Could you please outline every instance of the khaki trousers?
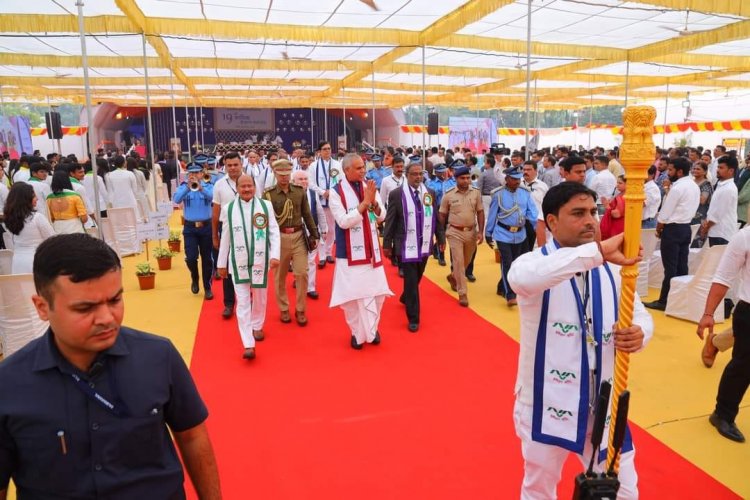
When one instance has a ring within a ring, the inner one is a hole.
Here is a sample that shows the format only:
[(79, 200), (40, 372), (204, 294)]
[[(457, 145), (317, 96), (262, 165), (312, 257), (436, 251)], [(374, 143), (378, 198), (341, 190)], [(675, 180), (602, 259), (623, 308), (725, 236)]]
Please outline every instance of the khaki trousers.
[(465, 274), (466, 269), (477, 246), (477, 236), (476, 229), (469, 231), (463, 231), (450, 226), (446, 232), (447, 241), (450, 248), (451, 259), (453, 268), (452, 273), (457, 285), (457, 294), (462, 295), (467, 295), (467, 282)]
[(289, 311), (289, 301), (286, 288), (286, 275), (291, 261), (296, 284), (296, 305), (295, 310), (299, 312), (306, 312), (306, 296), (308, 284), (308, 253), (302, 230), (294, 233), (281, 233), (280, 256), (280, 263), (275, 275), (275, 288), (276, 300), (280, 311)]
[(733, 330), (731, 327), (721, 332), (716, 334), (711, 343), (721, 352), (723, 352), (733, 347), (734, 345), (734, 337)]

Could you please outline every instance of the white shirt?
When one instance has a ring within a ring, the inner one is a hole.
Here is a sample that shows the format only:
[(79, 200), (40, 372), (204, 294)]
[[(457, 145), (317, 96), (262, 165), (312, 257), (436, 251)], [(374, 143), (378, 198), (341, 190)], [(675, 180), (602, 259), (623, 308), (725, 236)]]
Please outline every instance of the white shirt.
[(383, 179), (381, 186), (380, 192), (381, 198), (384, 202), (385, 206), (387, 207), (390, 192), (402, 185), (404, 180), (404, 176), (398, 177), (398, 179), (395, 175), (391, 175)]
[[(544, 291), (567, 281), (578, 273), (582, 273), (602, 265), (603, 259), (595, 243), (588, 243), (577, 247), (562, 247), (549, 256), (544, 256), (539, 249), (523, 254), (513, 262), (508, 275), (508, 279), (513, 289), (518, 295), (521, 322), (519, 363), (516, 384), (517, 397), (523, 404), (533, 404), (533, 373), (537, 338), (542, 309)], [(653, 334), (653, 320), (642, 304), (638, 295), (635, 293), (633, 324), (641, 326), (645, 336), (643, 343), (644, 347)], [(620, 276), (619, 267), (610, 264), (616, 288), (620, 290)], [(589, 359), (593, 353), (589, 352)]]
[[(335, 169), (339, 171), (339, 176), (343, 175), (343, 171), (340, 163), (332, 158), (326, 161), (321, 158), (318, 158), (308, 167), (310, 186), (320, 197), (327, 190), (326, 184), (328, 180), (328, 189), (334, 186), (330, 181), (330, 170)], [(325, 202), (326, 201), (321, 198), (321, 202)]]
[(715, 223), (708, 229), (708, 237), (719, 238), (730, 240), (737, 231), (737, 213), (738, 191), (733, 178), (729, 178), (718, 182), (712, 196), (707, 214), (707, 220)]
[(213, 196), (212, 203), (223, 207), (233, 200), (237, 195), (237, 187), (236, 182), (230, 179), (228, 174), (217, 181), (213, 189)]
[[(31, 181), (27, 182), (31, 185), (34, 190), (37, 200), (36, 211), (41, 214), (46, 218), (49, 219), (49, 215), (46, 202), (47, 196), (52, 193), (50, 186), (46, 182), (39, 180)], [(2, 212), (2, 208), (0, 206), (0, 212)], [(3, 189), (0, 186), (0, 191)]]
[(135, 174), (123, 168), (119, 168), (107, 174), (105, 179), (109, 198), (112, 208), (131, 208), (136, 209), (137, 205), (136, 197), (137, 189), (137, 182)]
[(713, 279), (713, 283), (717, 283), (731, 288), (736, 279), (740, 278), (737, 294), (738, 299), (746, 302), (750, 302), (750, 266), (748, 266), (748, 257), (750, 257), (750, 226), (746, 226), (731, 238), (722, 256)]
[[(33, 212), (25, 221), (20, 234), (12, 236), (13, 240), (14, 250), (12, 262), (12, 274), (32, 273), (33, 269), (33, 260), (36, 249), (44, 240), (56, 234), (52, 226), (46, 217), (37, 212)], [(37, 206), (41, 205), (46, 203), (38, 203)]]
[[(9, 193), (9, 189), (8, 188), (4, 183), (5, 182), (0, 182), (0, 213), (3, 213), (4, 208), (7, 197)], [(47, 203), (43, 200), (46, 200), (46, 198), (42, 198), (42, 203)]]
[(93, 207), (90, 203), (86, 188), (78, 181), (71, 178), (71, 183), (74, 191), (79, 194), (84, 204), (87, 214), (91, 214), (95, 211)]
[(544, 197), (549, 189), (546, 183), (537, 178), (528, 183), (524, 178), (521, 185), (531, 192), (531, 196), (536, 206), (538, 215), (538, 220), (543, 220), (542, 209), (542, 202)]
[[(312, 197), (315, 196), (316, 198), (316, 212), (318, 228), (319, 234), (324, 234), (328, 232), (328, 228), (324, 210), (319, 198), (317, 194), (310, 188), (306, 190), (309, 207), (312, 207)], [(317, 250), (313, 251), (317, 253)]]
[[(700, 189), (696, 183), (688, 176), (679, 179), (671, 185), (669, 192), (665, 197), (660, 211), (657, 217), (657, 222), (665, 224), (675, 223), (682, 224), (689, 224), (695, 215), (700, 203)], [(733, 209), (734, 216), (736, 219), (736, 203)]]
[(22, 167), (14, 174), (13, 179), (13, 183), (22, 182), (27, 182), (30, 177), (30, 169), (27, 167)]
[[(94, 174), (89, 171), (84, 177), (82, 184), (86, 191), (87, 197), (86, 202), (86, 206), (90, 209), (90, 213), (94, 213), (96, 210), (96, 199), (94, 195)], [(97, 175), (97, 186), (99, 197), (99, 206), (100, 210), (107, 210), (108, 196), (105, 184), (101, 176)]]
[(606, 198), (608, 199), (612, 198), (615, 188), (616, 190), (617, 181), (614, 175), (607, 169), (604, 169), (598, 172), (591, 182), (590, 188), (597, 193), (597, 203), (602, 205), (602, 198)]
[[(278, 260), (280, 257), (280, 230), (275, 217), (269, 217), (267, 234), (269, 238), (269, 247), (267, 255), (269, 259), (274, 259)], [(222, 231), (220, 243), (219, 252), (217, 259), (217, 267), (224, 268), (228, 268), (229, 274), (233, 274), (233, 266), (228, 265), (229, 261), (231, 242), (231, 230)], [(240, 208), (243, 212), (247, 224), (252, 224), (253, 216), (251, 209), (253, 204), (249, 202), (240, 203)], [(220, 220), (223, 224), (228, 223), (228, 204), (221, 209)], [(273, 215), (273, 208), (272, 203), (266, 200), (260, 199), (258, 201), (266, 205), (267, 212)]]
[(254, 165), (250, 174), (254, 179), (256, 188), (255, 195), (257, 198), (261, 198), (267, 189), (271, 187), (275, 184), (275, 176), (271, 168), (263, 165)]
[(642, 214), (642, 220), (648, 219), (656, 217), (661, 201), (661, 193), (654, 180), (650, 180), (644, 184), (644, 190), (646, 198)]

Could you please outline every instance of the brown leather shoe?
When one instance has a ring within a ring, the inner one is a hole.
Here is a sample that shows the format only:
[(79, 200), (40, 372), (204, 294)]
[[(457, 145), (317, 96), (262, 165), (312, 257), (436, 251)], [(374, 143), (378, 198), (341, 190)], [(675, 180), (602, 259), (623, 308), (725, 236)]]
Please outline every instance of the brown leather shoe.
[(282, 323), (291, 323), (291, 317), (289, 311), (281, 311), (280, 314), (280, 319)]
[(263, 330), (253, 330), (253, 336), (256, 341), (260, 341), (264, 340), (264, 334)]
[(508, 307), (512, 307), (517, 305), (517, 299), (513, 298), (512, 299), (508, 299), (507, 302)]
[(460, 306), (467, 307), (468, 307), (469, 303), (467, 296), (468, 295), (463, 294), (461, 295), (459, 295), (459, 299), (458, 301)]
[(295, 318), (299, 326), (306, 326), (308, 322), (308, 321), (305, 315), (305, 312), (301, 311), (297, 311), (295, 314)]
[(451, 274), (450, 274), (446, 276), (452, 290), (453, 291), (457, 291), (457, 283), (455, 277)]
[(244, 351), (243, 355), (243, 359), (248, 359), (248, 360), (256, 358), (255, 357), (255, 349), (253, 348), (246, 348)]
[(706, 336), (704, 344), (701, 355), (702, 361), (707, 368), (711, 368), (713, 365), (718, 352), (718, 348), (713, 345), (713, 340), (716, 335), (717, 334), (709, 333)]

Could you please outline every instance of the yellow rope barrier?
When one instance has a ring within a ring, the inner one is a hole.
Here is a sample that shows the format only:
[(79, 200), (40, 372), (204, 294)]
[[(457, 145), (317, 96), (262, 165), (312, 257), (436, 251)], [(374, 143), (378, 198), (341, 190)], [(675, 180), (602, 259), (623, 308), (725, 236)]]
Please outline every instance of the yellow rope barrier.
[[(625, 199), (624, 255), (629, 258), (635, 257), (639, 253), (643, 204), (645, 199), (644, 182), (647, 176), (647, 171), (654, 159), (653, 127), (656, 116), (655, 108), (648, 106), (632, 106), (626, 108), (623, 114), (623, 141), (620, 151), (620, 160), (625, 169), (627, 181)], [(629, 354), (616, 350), (612, 398), (608, 453), (607, 460), (609, 464), (614, 456), (613, 438), (619, 397), (627, 387), (629, 364)], [(632, 326), (638, 265), (624, 266), (621, 271), (622, 280), (617, 329)], [(619, 472), (619, 454), (614, 470)]]

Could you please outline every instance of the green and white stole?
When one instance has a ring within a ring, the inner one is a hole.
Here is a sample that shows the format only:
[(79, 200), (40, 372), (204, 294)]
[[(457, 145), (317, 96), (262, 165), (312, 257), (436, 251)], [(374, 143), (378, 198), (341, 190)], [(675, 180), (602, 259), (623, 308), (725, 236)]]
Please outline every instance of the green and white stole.
[[(229, 203), (227, 212), (230, 235), (230, 256), (233, 281), (238, 284), (250, 283), (252, 288), (266, 288), (269, 268), (270, 239), (268, 234), (269, 214), (267, 205), (261, 200), (254, 197), (250, 202), (245, 202), (238, 197)], [(252, 216), (251, 225), (247, 225), (244, 208), (248, 205)]]

